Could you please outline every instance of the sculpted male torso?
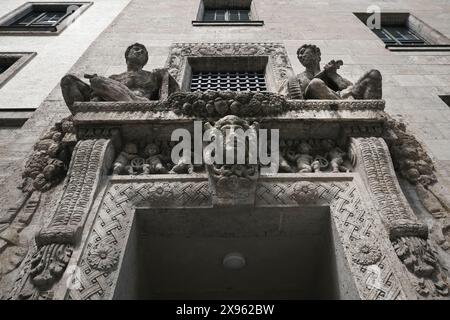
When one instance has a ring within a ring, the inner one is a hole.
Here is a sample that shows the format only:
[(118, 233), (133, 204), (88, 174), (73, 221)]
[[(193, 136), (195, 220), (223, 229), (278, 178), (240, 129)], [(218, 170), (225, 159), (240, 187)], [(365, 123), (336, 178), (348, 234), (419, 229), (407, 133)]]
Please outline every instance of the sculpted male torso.
[(285, 92), (290, 99), (330, 99), (334, 100), (339, 99), (381, 99), (382, 95), (381, 86), (382, 79), (379, 70), (371, 70), (362, 76), (355, 84), (339, 75), (337, 71), (344, 63), (340, 60), (333, 60), (326, 64), (322, 71), (320, 68), (321, 52), (317, 46), (307, 44), (300, 47), (297, 51), (297, 56), (301, 64), (305, 67), (305, 71), (297, 75), (289, 77)]
[(136, 43), (127, 48), (125, 55), (127, 67), (127, 71), (116, 75), (112, 75), (108, 78), (96, 75), (84, 75), (90, 80), (90, 85), (85, 83), (74, 75), (66, 75), (61, 81), (62, 93), (68, 107), (71, 108), (76, 101), (145, 101), (161, 99), (163, 94), (169, 95), (173, 92), (179, 91), (179, 87), (176, 81), (170, 75), (166, 69), (157, 69), (150, 71), (142, 70), (148, 60), (148, 53), (145, 47), (141, 44)]

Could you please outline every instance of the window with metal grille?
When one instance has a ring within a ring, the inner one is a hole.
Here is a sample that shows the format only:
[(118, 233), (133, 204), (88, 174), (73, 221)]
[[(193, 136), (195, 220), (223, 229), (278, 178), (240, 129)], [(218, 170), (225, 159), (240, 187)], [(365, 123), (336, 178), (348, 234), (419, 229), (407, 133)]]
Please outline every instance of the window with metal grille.
[(234, 9), (205, 9), (204, 14), (203, 21), (250, 21), (250, 10)]
[(267, 91), (265, 76), (263, 73), (255, 72), (195, 72), (192, 74), (191, 87), (191, 91), (205, 91), (209, 90), (216, 91)]
[(389, 27), (381, 27), (381, 29), (372, 29), (375, 34), (385, 43), (389, 45), (396, 44), (400, 45), (411, 44), (411, 45), (416, 44), (426, 44), (427, 42), (416, 34), (406, 26), (393, 26)]

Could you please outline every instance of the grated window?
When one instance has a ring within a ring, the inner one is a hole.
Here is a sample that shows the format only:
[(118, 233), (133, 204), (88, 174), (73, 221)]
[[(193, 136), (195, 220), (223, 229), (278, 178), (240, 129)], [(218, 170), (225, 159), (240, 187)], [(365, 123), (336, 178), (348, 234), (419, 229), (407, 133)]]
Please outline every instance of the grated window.
[(198, 73), (193, 73), (191, 83), (191, 91), (205, 91), (209, 90), (216, 91), (267, 91), (264, 73), (252, 72), (196, 72)]

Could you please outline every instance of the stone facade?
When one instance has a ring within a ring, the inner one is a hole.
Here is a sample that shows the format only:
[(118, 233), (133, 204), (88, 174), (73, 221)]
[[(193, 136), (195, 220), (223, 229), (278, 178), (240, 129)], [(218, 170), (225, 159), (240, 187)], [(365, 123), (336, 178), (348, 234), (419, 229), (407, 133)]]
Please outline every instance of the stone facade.
[[(207, 208), (226, 207), (283, 208), (327, 207), (342, 261), (341, 270), (346, 270), (346, 280), (338, 285), (339, 298), (382, 299), (448, 299), (449, 234), (450, 204), (448, 171), (450, 161), (444, 147), (450, 135), (447, 123), (450, 112), (437, 95), (450, 93), (450, 60), (446, 53), (394, 53), (385, 49), (383, 43), (354, 16), (352, 12), (364, 12), (371, 2), (322, 3), (281, 1), (275, 5), (269, 1), (253, 1), (264, 26), (192, 26), (198, 7), (198, 1), (178, 1), (176, 5), (165, 1), (133, 0), (80, 58), (70, 72), (80, 78), (85, 72), (107, 76), (124, 72), (123, 51), (134, 42), (144, 43), (149, 53), (149, 70), (164, 67), (182, 90), (153, 101), (79, 101), (67, 108), (58, 85), (22, 129), (16, 131), (17, 142), (4, 148), (5, 160), (18, 150), (20, 157), (7, 163), (8, 174), (1, 180), (2, 208), (0, 225), (1, 297), (12, 299), (111, 299), (119, 296), (119, 280), (137, 211), (143, 208)], [(189, 75), (188, 58), (268, 56), (266, 75), (271, 88), (279, 88), (293, 75), (303, 71), (296, 57), (297, 48), (306, 43), (313, 43), (322, 49), (322, 62), (341, 58), (345, 63), (340, 74), (354, 82), (367, 71), (376, 67), (383, 77), (383, 100), (296, 100), (273, 91), (261, 94), (207, 92), (203, 94), (183, 92)], [(280, 129), (281, 153), (287, 158), (285, 170), (272, 176), (261, 175), (258, 168), (201, 166), (194, 169), (168, 160), (170, 132), (178, 127), (191, 130), (194, 119), (207, 121), (220, 130), (221, 124)], [(409, 11), (450, 38), (446, 4), (396, 1), (380, 9), (388, 11)], [(314, 163), (310, 153), (318, 154), (328, 164)], [(149, 144), (157, 146), (158, 151), (141, 156)], [(78, 271), (76, 287), (68, 285), (74, 278), (73, 267)], [(116, 171), (116, 163), (123, 163), (131, 169)], [(126, 144), (144, 142), (132, 151)], [(286, 157), (290, 150), (296, 148), (300, 154)], [(302, 151), (301, 144), (308, 143), (311, 151)], [(374, 285), (372, 281), (374, 269), (377, 277)], [(138, 30), (130, 40), (129, 32)]]

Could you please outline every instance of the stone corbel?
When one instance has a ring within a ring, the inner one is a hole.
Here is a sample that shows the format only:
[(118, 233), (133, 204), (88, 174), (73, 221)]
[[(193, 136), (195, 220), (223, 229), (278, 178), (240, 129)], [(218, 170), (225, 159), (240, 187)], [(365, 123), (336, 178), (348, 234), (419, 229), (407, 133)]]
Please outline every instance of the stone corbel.
[(91, 139), (79, 141), (75, 147), (69, 169), (64, 192), (60, 200), (55, 213), (49, 225), (40, 230), (35, 237), (36, 249), (28, 263), (24, 268), (28, 271), (28, 276), (24, 277), (25, 282), (16, 298), (37, 298), (48, 295), (44, 293), (49, 291), (59, 280), (63, 274), (71, 257), (73, 249), (79, 242), (87, 218), (98, 190), (102, 183), (103, 178), (111, 166), (114, 156), (114, 148), (110, 139)]
[[(255, 201), (256, 187), (259, 176), (259, 165), (248, 163), (248, 150), (246, 150), (246, 163), (242, 164), (236, 162), (232, 164), (219, 164), (208, 159), (205, 159), (205, 164), (208, 176), (213, 205), (221, 207), (228, 206), (254, 206)], [(219, 134), (222, 138), (220, 140), (216, 137), (216, 141), (221, 141), (224, 143), (218, 143), (218, 148), (222, 147), (224, 162), (226, 158), (227, 151), (234, 152), (236, 147), (234, 143), (236, 136), (234, 131), (227, 130), (242, 130), (242, 132), (250, 132), (255, 137), (257, 137), (258, 122), (251, 125), (246, 121), (236, 116), (226, 116), (216, 122), (214, 126), (208, 123), (205, 124), (205, 130), (215, 130), (215, 134)], [(257, 144), (257, 141), (252, 142)]]
[(423, 297), (436, 297), (448, 295), (448, 284), (435, 252), (428, 241), (428, 227), (424, 224), (420, 223), (411, 208), (398, 183), (388, 148), (383, 138), (368, 137), (370, 138), (352, 138), (350, 152), (353, 165), (355, 169), (362, 177), (376, 204), (378, 212), (388, 232), (392, 244), (397, 255), (409, 271), (417, 292)]

